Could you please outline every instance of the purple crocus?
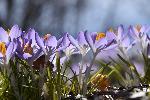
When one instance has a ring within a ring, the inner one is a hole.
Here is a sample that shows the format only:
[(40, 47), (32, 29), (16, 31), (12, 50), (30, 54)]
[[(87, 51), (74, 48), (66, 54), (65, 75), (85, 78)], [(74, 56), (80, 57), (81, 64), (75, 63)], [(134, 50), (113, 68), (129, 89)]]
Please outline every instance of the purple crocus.
[[(116, 43), (115, 46), (116, 44), (116, 48), (110, 51), (111, 50), (107, 50), (104, 55), (108, 54), (112, 54), (110, 53), (113, 52), (112, 55), (110, 55), (104, 58), (110, 57), (116, 59), (117, 56), (115, 56), (118, 54), (122, 56), (126, 59), (129, 59), (128, 56), (126, 56), (129, 50), (131, 50), (132, 46), (133, 48), (133, 43), (130, 38), (129, 35), (129, 30), (127, 31), (126, 32), (123, 26), (124, 25), (119, 25), (121, 26), (117, 26), (119, 27), (114, 31), (112, 28), (110, 29), (106, 32), (106, 36), (108, 40), (108, 41), (114, 39)], [(114, 53), (115, 55), (113, 55)]]
[(108, 38), (105, 33), (98, 33), (96, 32), (88, 33), (87, 32), (83, 35), (85, 35), (85, 38), (87, 42), (92, 50), (93, 53), (98, 53), (102, 50), (105, 50), (109, 48), (107, 47), (111, 48), (116, 46), (114, 45), (110, 45), (113, 43), (113, 39), (110, 41), (108, 41)]
[(84, 32), (79, 32), (77, 38), (78, 39), (74, 39), (70, 34), (68, 37), (71, 43), (79, 50), (80, 54), (82, 54), (84, 57), (90, 49), (90, 48), (86, 40), (84, 35), (86, 32), (87, 31)]
[(57, 44), (57, 40), (55, 36), (51, 36), (50, 34), (45, 35), (42, 39), (38, 34), (37, 32), (35, 35), (35, 39), (37, 44), (42, 50), (46, 56), (46, 63), (49, 59), (53, 58), (54, 54), (56, 51)]
[(36, 33), (34, 29), (30, 29), (26, 32), (22, 33), (21, 37), (17, 38), (17, 42), (18, 44), (16, 52), (16, 55), (20, 58), (26, 60), (29, 65), (32, 66), (34, 61), (44, 54), (42, 51), (42, 47), (41, 49), (36, 42), (36, 41), (35, 37)]
[(57, 48), (59, 49), (56, 49), (60, 52), (64, 53), (67, 58), (68, 58), (73, 54), (76, 52), (76, 47), (73, 45), (71, 43), (68, 37), (69, 37), (69, 34), (67, 33), (65, 33), (63, 37), (58, 40)]
[(143, 53), (145, 56), (147, 53), (147, 49), (149, 41), (148, 40), (148, 34), (147, 34), (150, 30), (150, 26), (143, 26), (137, 25), (136, 27), (132, 26), (129, 27), (130, 34), (131, 38), (132, 39), (134, 44), (135, 44), (133, 48), (139, 52), (139, 53)]
[(119, 25), (121, 26), (118, 26), (117, 30), (115, 31), (112, 29), (113, 28), (109, 29), (106, 33), (107, 40), (110, 41), (113, 39), (114, 39), (119, 47), (125, 47), (126, 48), (127, 46), (128, 48), (131, 43), (130, 39), (128, 35), (129, 35), (128, 32), (125, 31), (123, 25)]
[(85, 35), (85, 38), (87, 42), (92, 50), (93, 54), (93, 57), (90, 64), (89, 65), (86, 69), (85, 74), (83, 85), (83, 93), (84, 95), (87, 91), (87, 81), (90, 75), (91, 70), (93, 65), (94, 65), (95, 59), (98, 53), (99, 53), (103, 50), (107, 50), (111, 48), (111, 49), (115, 47), (117, 45), (115, 44), (114, 43), (114, 39), (110, 40), (108, 40), (108, 35), (107, 37), (105, 33), (96, 33), (98, 32), (87, 33), (87, 32), (83, 35)]

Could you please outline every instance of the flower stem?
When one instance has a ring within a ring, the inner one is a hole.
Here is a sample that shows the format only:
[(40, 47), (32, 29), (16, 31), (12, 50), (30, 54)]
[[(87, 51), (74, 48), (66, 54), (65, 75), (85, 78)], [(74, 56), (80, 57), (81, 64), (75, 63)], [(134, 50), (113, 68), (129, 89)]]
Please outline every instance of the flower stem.
[(80, 90), (82, 87), (82, 74), (83, 66), (83, 62), (84, 56), (82, 56), (82, 58), (79, 68), (79, 78)]
[(87, 92), (87, 82), (90, 75), (91, 69), (94, 63), (95, 59), (97, 55), (97, 53), (93, 53), (93, 58), (91, 62), (89, 68), (88, 66), (85, 72), (85, 77), (83, 83), (83, 95), (85, 96)]

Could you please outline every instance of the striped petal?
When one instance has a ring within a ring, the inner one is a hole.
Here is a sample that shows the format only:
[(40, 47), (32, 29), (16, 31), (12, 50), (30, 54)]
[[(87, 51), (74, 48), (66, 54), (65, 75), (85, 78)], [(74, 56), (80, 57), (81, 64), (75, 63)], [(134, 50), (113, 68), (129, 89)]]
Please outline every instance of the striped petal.
[(39, 35), (38, 34), (37, 32), (35, 36), (35, 37), (37, 45), (41, 48), (42, 48), (43, 52), (47, 55), (46, 49), (43, 41)]
[(96, 41), (95, 46), (97, 48), (102, 47), (106, 45), (108, 43), (106, 38), (102, 38), (98, 41)]
[(84, 35), (86, 40), (93, 52), (95, 52), (95, 49), (92, 37), (90, 36), (92, 35), (86, 32), (85, 34), (84, 32)]
[(122, 40), (123, 32), (124, 34), (124, 29), (123, 25), (121, 25), (118, 27), (118, 31), (117, 38), (118, 40)]
[(73, 45), (79, 49), (80, 49), (80, 47), (77, 40), (76, 40), (70, 35), (68, 35), (68, 37), (70, 41)]
[(13, 42), (10, 42), (7, 48), (6, 55), (6, 64), (8, 64), (10, 59), (11, 59), (11, 58), (15, 53), (17, 46), (17, 44)]
[(5, 42), (7, 44), (9, 41), (9, 37), (7, 32), (1, 27), (0, 28), (0, 42)]
[(83, 46), (84, 45), (88, 45), (88, 44), (85, 38), (84, 33), (86, 33), (86, 31), (84, 32), (79, 32), (78, 35), (77, 40), (79, 44)]
[(55, 36), (52, 36), (48, 37), (48, 38), (45, 42), (46, 46), (47, 46), (51, 47), (56, 48), (57, 44), (57, 40)]
[(21, 31), (18, 26), (19, 25), (14, 25), (11, 29), (9, 35), (11, 39), (11, 41), (12, 41), (17, 38), (20, 37), (22, 32)]

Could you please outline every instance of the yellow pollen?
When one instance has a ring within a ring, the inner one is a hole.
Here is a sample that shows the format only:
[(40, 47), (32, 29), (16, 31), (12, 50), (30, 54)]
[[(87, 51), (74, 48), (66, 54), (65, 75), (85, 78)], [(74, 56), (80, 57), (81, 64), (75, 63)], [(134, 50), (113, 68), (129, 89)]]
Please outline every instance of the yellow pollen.
[(106, 36), (105, 33), (98, 33), (96, 37), (96, 40), (99, 40), (105, 37)]
[(0, 42), (0, 52), (1, 52), (4, 57), (6, 53), (6, 45), (2, 42)]
[(141, 25), (136, 25), (136, 28), (139, 33), (141, 29)]
[(24, 47), (23, 51), (26, 53), (32, 54), (33, 52), (33, 48), (30, 46), (32, 45), (26, 44)]

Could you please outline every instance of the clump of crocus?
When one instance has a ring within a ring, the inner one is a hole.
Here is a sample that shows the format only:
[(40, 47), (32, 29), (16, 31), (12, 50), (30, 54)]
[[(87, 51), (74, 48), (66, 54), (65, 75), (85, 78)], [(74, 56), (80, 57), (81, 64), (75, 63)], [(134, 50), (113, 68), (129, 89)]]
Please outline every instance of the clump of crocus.
[[(3, 92), (0, 91), (0, 97), (6, 97), (6, 99), (43, 99), (57, 99), (66, 98), (69, 93), (73, 99), (75, 96), (80, 94), (84, 96), (94, 90), (99, 91), (108, 91), (108, 86), (113, 85), (123, 84), (125, 87), (141, 83), (150, 83), (149, 73), (150, 75), (150, 37), (148, 33), (150, 29), (150, 26), (130, 26), (126, 29), (121, 25), (116, 28), (111, 28), (103, 32), (96, 32), (80, 31), (75, 38), (66, 32), (59, 40), (51, 34), (47, 34), (41, 37), (34, 29), (30, 29), (27, 31), (23, 31), (17, 26), (19, 25), (14, 25), (11, 29), (7, 31), (0, 27), (0, 65), (4, 67), (0, 67), (0, 77), (6, 80), (8, 84), (4, 84), (7, 88), (3, 89), (2, 88)], [(110, 55), (105, 58), (109, 58), (109, 62), (106, 62), (102, 59), (98, 59), (99, 54), (103, 57), (108, 51)], [(88, 55), (91, 57), (90, 61), (86, 61)], [(29, 92), (32, 92), (36, 95), (30, 95)], [(98, 60), (100, 64), (98, 65), (95, 60)], [(112, 58), (112, 54), (116, 56), (116, 58)], [(115, 84), (116, 80), (121, 83)], [(88, 86), (91, 86), (90, 90), (87, 89)], [(143, 69), (143, 73), (139, 72)], [(96, 74), (92, 74), (92, 72), (96, 72)], [(4, 86), (0, 84), (0, 88)], [(111, 81), (115, 78), (114, 82)], [(108, 79), (111, 77), (113, 79)], [(142, 64), (138, 63), (142, 62)]]

